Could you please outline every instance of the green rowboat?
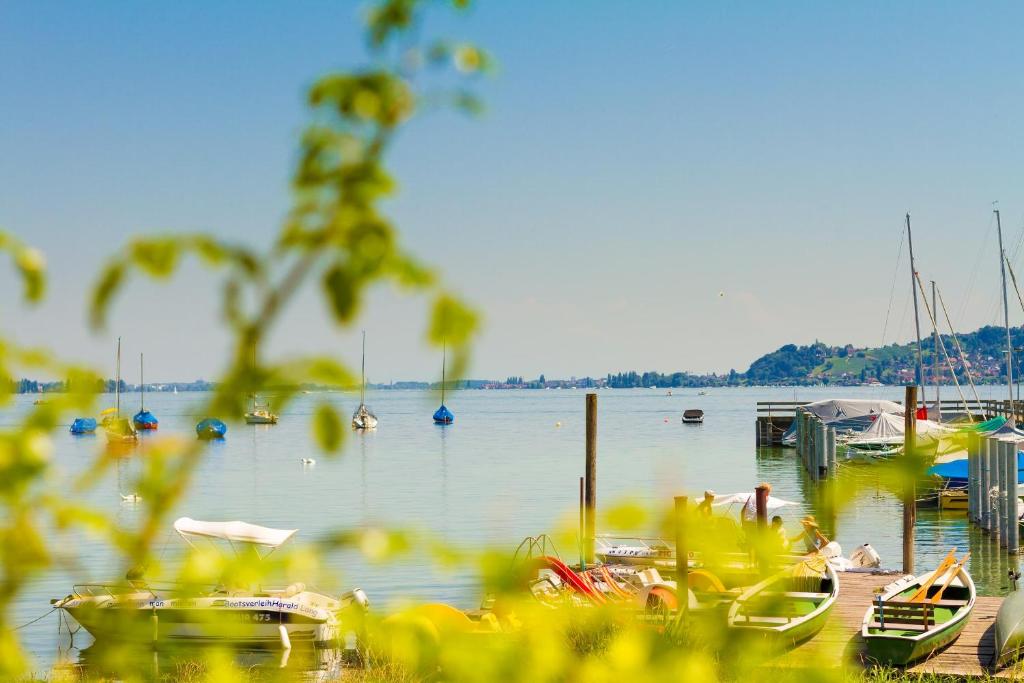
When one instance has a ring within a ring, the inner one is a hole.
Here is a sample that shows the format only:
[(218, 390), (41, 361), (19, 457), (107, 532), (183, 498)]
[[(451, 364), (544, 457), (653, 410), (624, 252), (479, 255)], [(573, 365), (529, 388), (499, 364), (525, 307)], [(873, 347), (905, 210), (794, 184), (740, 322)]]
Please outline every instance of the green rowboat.
[(729, 608), (727, 625), (735, 632), (763, 638), (771, 650), (783, 650), (791, 648), (815, 636), (824, 626), (838, 596), (839, 582), (835, 571), (824, 558), (816, 557), (804, 561), (766, 579), (744, 591)]
[[(975, 604), (976, 590), (972, 578), (962, 566), (955, 566), (951, 569), (942, 570), (942, 576), (933, 579), (938, 570), (916, 577), (908, 577), (892, 583), (866, 611), (862, 625), (862, 635), (869, 657), (877, 662), (891, 665), (904, 666), (926, 657), (954, 641), (966, 625)], [(931, 585), (923, 602), (909, 602), (909, 598), (930, 580)], [(938, 601), (931, 600), (945, 584), (945, 589)]]
[(997, 613), (995, 627), (996, 667), (1002, 668), (1024, 657), (1024, 591), (1014, 591), (1005, 598)]

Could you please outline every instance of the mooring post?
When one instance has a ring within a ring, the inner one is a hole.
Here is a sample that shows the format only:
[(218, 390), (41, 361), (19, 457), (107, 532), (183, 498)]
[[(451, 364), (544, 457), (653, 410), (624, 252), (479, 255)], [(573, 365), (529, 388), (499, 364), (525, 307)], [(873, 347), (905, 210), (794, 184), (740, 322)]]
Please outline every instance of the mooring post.
[(586, 567), (585, 539), (585, 477), (579, 477), (579, 524), (578, 533), (579, 545), (578, 545), (580, 565), (581, 571)]
[(827, 465), (829, 478), (834, 478), (837, 474), (836, 432), (834, 427), (829, 427), (827, 434), (827, 449), (828, 461)]
[(803, 446), (803, 435), (804, 431), (803, 426), (803, 411), (797, 409), (795, 414), (796, 428), (796, 444), (798, 457), (802, 464), (804, 455)]
[(687, 524), (687, 506), (688, 498), (684, 496), (677, 496), (674, 498), (675, 508), (675, 554), (677, 595), (679, 596), (679, 607), (681, 616), (685, 619), (688, 607), (688, 553), (686, 540)]
[(1001, 497), (1003, 472), (1002, 459), (1003, 447), (1000, 439), (994, 439), (992, 446), (992, 460), (990, 464), (991, 488), (989, 494), (991, 501), (991, 532), (997, 542), (1003, 546), (1002, 533), (1002, 512)]
[(991, 534), (992, 530), (992, 511), (990, 491), (991, 491), (992, 473), (992, 457), (995, 446), (996, 439), (993, 437), (985, 437), (981, 463), (982, 467), (980, 482), (981, 489), (980, 492), (979, 504), (981, 505), (982, 527), (986, 532)]
[(768, 501), (770, 486), (766, 483), (761, 483), (755, 489), (756, 519), (758, 529), (763, 532), (767, 527), (768, 517), (767, 513)]
[(1018, 459), (1017, 455), (1019, 442), (1015, 440), (1010, 442), (1010, 454), (1008, 472), (1010, 476), (1008, 504), (1008, 516), (1009, 524), (1007, 549), (1013, 555), (1019, 554), (1019, 529), (1020, 507), (1017, 493), (1018, 487)]
[(585, 519), (586, 540), (585, 551), (585, 562), (588, 566), (594, 562), (594, 556), (596, 512), (596, 476), (597, 454), (597, 393), (587, 393), (586, 398), (586, 434), (585, 505), (586, 510)]
[(979, 434), (971, 432), (968, 436), (968, 517), (969, 523), (975, 523), (977, 519), (976, 510), (977, 495), (976, 490), (977, 476), (976, 472), (979, 446), (980, 444)]
[(827, 428), (824, 421), (819, 420), (818, 425), (818, 439), (820, 443), (818, 451), (819, 457), (817, 467), (817, 473), (816, 477), (819, 481), (827, 478), (828, 469), (828, 453)]
[(916, 516), (916, 420), (917, 386), (906, 386), (905, 391), (905, 430), (904, 459), (906, 463), (903, 499), (903, 571), (907, 574), (914, 574), (914, 540)]

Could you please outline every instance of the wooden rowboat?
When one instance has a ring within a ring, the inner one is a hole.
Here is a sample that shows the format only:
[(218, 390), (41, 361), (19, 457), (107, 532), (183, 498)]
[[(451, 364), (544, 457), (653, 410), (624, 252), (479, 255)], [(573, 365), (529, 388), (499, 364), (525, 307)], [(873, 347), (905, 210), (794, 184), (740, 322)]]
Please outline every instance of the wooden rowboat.
[(904, 666), (926, 657), (955, 640), (967, 624), (975, 604), (976, 594), (975, 584), (962, 563), (944, 563), (936, 570), (917, 577), (907, 578), (891, 584), (866, 611), (862, 625), (862, 636), (870, 658), (881, 663)]
[(996, 663), (997, 668), (1002, 668), (1024, 657), (1024, 591), (1014, 591), (1005, 598), (996, 614), (995, 631)]
[(764, 580), (743, 592), (730, 607), (727, 622), (730, 629), (742, 633), (764, 637), (771, 649), (789, 649), (813, 637), (823, 628), (838, 596), (839, 582), (835, 571), (823, 557), (812, 557)]

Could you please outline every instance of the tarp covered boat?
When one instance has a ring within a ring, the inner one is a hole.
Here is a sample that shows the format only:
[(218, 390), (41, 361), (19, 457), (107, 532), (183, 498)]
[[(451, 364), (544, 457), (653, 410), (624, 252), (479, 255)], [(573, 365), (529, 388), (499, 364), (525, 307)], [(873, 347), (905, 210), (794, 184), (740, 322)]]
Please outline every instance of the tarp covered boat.
[[(887, 414), (903, 416), (905, 411), (901, 404), (886, 400), (860, 399), (827, 399), (799, 406), (796, 410), (809, 413), (820, 419), (826, 424), (834, 427), (839, 431), (861, 432), (870, 427), (878, 415)], [(795, 445), (797, 420), (794, 420), (782, 437), (782, 444), (788, 446)]]
[(70, 426), (70, 432), (73, 434), (89, 434), (94, 433), (97, 427), (97, 421), (92, 418), (76, 418)]
[(452, 424), (454, 421), (454, 415), (443, 403), (433, 415), (433, 421), (437, 424)]
[(133, 416), (133, 423), (137, 430), (154, 430), (158, 428), (159, 421), (154, 414), (147, 410), (141, 410)]
[(215, 439), (220, 439), (225, 437), (227, 430), (227, 425), (219, 419), (213, 418), (206, 418), (198, 423), (196, 427), (196, 431), (198, 438), (206, 440)]

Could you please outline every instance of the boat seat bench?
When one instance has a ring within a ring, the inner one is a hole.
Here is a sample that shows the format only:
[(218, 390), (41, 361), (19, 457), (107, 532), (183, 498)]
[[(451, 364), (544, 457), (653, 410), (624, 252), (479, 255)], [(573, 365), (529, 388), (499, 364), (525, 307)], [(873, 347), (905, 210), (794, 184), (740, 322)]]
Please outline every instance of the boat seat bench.
[(830, 593), (808, 592), (770, 592), (764, 591), (757, 594), (758, 597), (771, 598), (790, 598), (816, 600), (823, 600), (830, 597)]
[(888, 630), (899, 631), (916, 631), (925, 632), (929, 630), (932, 626), (921, 624), (923, 623), (909, 623), (893, 620), (886, 619), (884, 626), (881, 622), (875, 621), (868, 624), (869, 628), (876, 629), (884, 631)]

